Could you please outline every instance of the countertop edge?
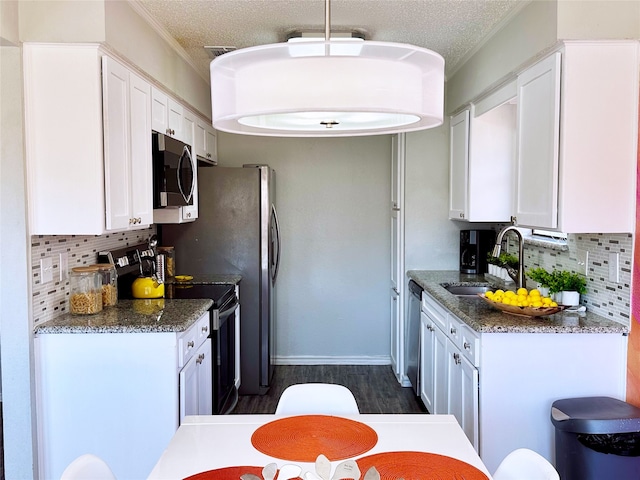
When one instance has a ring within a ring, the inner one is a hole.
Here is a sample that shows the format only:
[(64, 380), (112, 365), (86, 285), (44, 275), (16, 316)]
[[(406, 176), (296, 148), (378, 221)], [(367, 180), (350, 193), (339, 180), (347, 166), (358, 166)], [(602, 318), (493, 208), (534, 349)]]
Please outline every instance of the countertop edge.
[(175, 299), (141, 299), (139, 300), (120, 300), (116, 306), (106, 308), (101, 312), (91, 315), (75, 315), (68, 313), (49, 321), (34, 326), (34, 334), (82, 334), (131, 333), (177, 333), (185, 331), (207, 312), (213, 304), (212, 299), (191, 299), (187, 300)]
[(482, 275), (469, 275), (454, 271), (408, 270), (406, 274), (407, 278), (413, 280), (442, 305), (475, 331), (479, 333), (600, 333), (628, 335), (629, 331), (628, 327), (619, 322), (614, 321), (588, 311), (584, 314), (562, 312), (544, 317), (522, 317), (506, 314), (478, 300), (459, 298), (447, 291), (441, 284), (474, 284), (481, 285), (489, 283)]

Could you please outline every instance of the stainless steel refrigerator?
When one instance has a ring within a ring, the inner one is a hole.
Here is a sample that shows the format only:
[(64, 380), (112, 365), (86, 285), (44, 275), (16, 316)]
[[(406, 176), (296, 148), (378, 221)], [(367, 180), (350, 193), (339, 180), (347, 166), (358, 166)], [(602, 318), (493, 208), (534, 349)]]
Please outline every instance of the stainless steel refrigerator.
[(266, 165), (246, 165), (242, 167), (198, 167), (198, 219), (191, 223), (174, 225), (164, 225), (160, 228), (162, 245), (175, 245), (177, 271), (184, 274), (240, 274), (240, 349), (241, 383), (239, 393), (243, 395), (264, 394), (269, 388), (274, 368), (273, 361), (275, 353), (275, 288), (280, 258), (280, 236), (275, 205), (275, 171)]

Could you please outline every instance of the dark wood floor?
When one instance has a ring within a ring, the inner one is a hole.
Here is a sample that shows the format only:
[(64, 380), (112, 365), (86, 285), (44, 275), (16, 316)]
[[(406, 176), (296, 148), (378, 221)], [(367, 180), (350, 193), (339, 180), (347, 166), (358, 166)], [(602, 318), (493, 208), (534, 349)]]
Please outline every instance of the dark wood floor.
[(262, 395), (239, 396), (237, 405), (231, 414), (267, 414), (274, 413), (279, 398), (283, 390), (290, 385), (300, 383), (317, 382), (342, 384), (351, 390), (356, 399), (360, 412), (364, 414), (395, 413), (427, 413), (421, 401), (414, 395), (413, 389), (401, 387), (391, 370), (391, 366), (341, 365), (285, 366), (280, 365), (275, 367), (275, 371), (269, 393)]

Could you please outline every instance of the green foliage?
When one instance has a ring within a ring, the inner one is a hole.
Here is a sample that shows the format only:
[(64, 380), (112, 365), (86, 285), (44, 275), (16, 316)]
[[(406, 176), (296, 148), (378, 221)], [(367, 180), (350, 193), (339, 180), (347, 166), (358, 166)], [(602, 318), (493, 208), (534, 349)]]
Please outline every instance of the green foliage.
[(490, 253), (487, 254), (487, 262), (490, 264), (496, 265), (500, 267), (510, 267), (516, 269), (519, 267), (518, 257), (512, 254), (501, 252), (499, 257), (495, 257)]
[(534, 281), (541, 285), (542, 287), (549, 288), (551, 281), (551, 274), (542, 267), (538, 267), (536, 268), (532, 268), (527, 271), (526, 275)]
[(526, 274), (530, 278), (544, 287), (548, 288), (550, 293), (557, 293), (563, 291), (576, 291), (581, 294), (586, 293), (586, 278), (581, 275), (567, 271), (554, 269), (551, 273), (547, 272), (544, 268), (539, 267), (537, 268), (529, 269)]

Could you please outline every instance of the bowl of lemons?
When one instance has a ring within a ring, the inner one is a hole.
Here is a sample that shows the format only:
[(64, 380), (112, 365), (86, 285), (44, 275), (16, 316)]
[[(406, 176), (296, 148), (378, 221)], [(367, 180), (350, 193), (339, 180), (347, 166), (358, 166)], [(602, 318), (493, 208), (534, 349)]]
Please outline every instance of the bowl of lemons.
[(528, 290), (525, 288), (520, 288), (516, 291), (509, 290), (505, 291), (500, 289), (493, 291), (489, 291), (477, 295), (493, 307), (507, 314), (531, 317), (535, 317), (555, 314), (567, 307), (558, 304), (549, 297), (544, 296), (536, 289)]

